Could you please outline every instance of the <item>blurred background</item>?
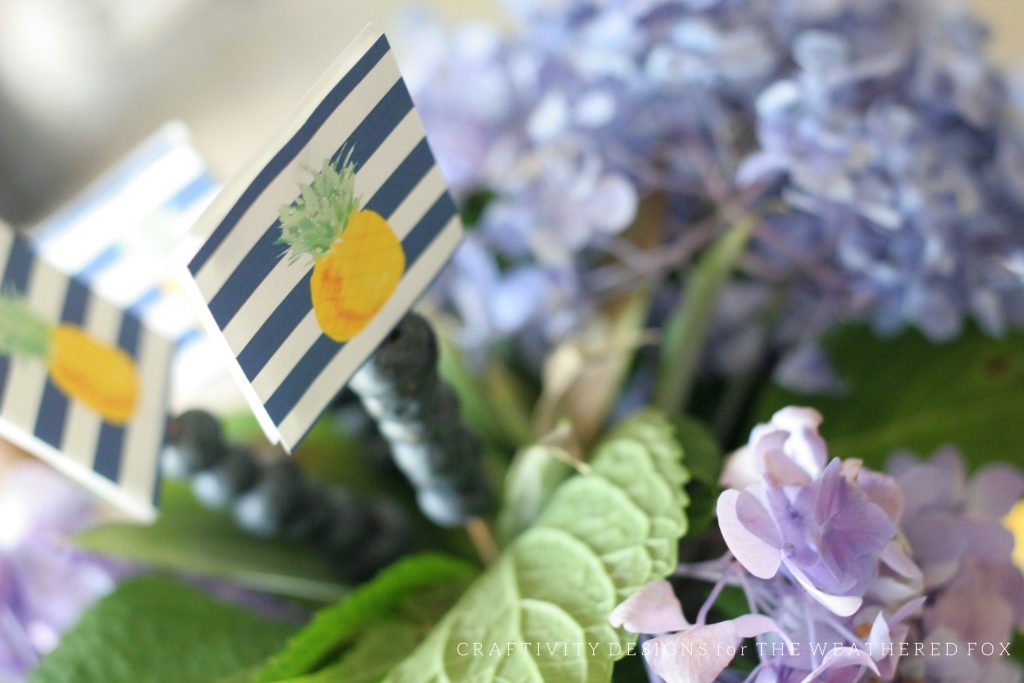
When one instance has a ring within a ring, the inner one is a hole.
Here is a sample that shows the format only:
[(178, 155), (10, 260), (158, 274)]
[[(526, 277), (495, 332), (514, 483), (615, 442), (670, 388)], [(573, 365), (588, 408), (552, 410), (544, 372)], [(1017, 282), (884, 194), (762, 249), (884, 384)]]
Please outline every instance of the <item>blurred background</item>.
[[(369, 20), (386, 31), (409, 1), (398, 0), (153, 0), (0, 0), (0, 215), (16, 225), (31, 225), (68, 200), (166, 121), (178, 118), (190, 128), (193, 142), (218, 178), (228, 178), (255, 151), (323, 70)], [(975, 0), (979, 11), (994, 25), (993, 55), (1004, 64), (1024, 63), (1024, 4), (1019, 0)], [(437, 0), (421, 3), (452, 19), (497, 18), (497, 0)]]

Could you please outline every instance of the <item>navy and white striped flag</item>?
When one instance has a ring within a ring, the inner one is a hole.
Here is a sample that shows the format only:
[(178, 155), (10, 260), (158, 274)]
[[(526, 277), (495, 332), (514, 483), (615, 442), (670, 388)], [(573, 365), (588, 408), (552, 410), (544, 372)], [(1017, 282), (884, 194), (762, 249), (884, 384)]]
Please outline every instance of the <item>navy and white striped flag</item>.
[(455, 207), (426, 140), (425, 133), (385, 36), (365, 31), (350, 49), (334, 64), (250, 168), (228, 184), (197, 223), (196, 230), (210, 235), (187, 264), (194, 291), (207, 308), (207, 324), (224, 335), (238, 380), (271, 439), (291, 450), (350, 378), (430, 284), (462, 239), (462, 228)]
[(171, 406), (192, 407), (201, 402), (211, 385), (223, 379), (226, 372), (212, 341), (204, 336), (192, 305), (178, 288), (172, 266), (172, 250), (186, 235), (221, 186), (191, 142), (189, 132), (182, 122), (170, 122), (153, 134), (73, 200), (35, 226), (29, 234), (40, 255), (61, 270), (74, 276), (119, 306), (129, 309), (161, 334), (176, 341), (175, 359), (172, 367)]
[(13, 229), (0, 222), (0, 267), (3, 271), (0, 292), (0, 435), (48, 462), (136, 517), (151, 520), (155, 515), (160, 451), (167, 421), (167, 377), (174, 345), (141, 322), (137, 315), (96, 294), (83, 280), (68, 276), (39, 257), (33, 244)]

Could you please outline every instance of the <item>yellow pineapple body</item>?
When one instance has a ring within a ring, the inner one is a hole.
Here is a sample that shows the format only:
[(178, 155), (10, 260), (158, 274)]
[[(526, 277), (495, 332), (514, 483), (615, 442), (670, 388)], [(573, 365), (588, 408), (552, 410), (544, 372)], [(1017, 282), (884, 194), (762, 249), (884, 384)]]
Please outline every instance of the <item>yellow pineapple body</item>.
[(311, 301), (318, 323), (325, 334), (334, 341), (347, 341), (364, 329), (392, 295), (402, 277), (405, 267), (405, 255), (400, 241), (382, 216), (370, 210), (362, 210), (351, 216), (340, 238), (324, 256), (316, 261), (311, 280)]
[(67, 396), (79, 401), (98, 413), (107, 421), (116, 424), (124, 424), (131, 419), (137, 407), (140, 383), (137, 370), (132, 357), (121, 349), (99, 341), (77, 326), (63, 324), (53, 328), (49, 369), (51, 379)]
[(1013, 554), (1014, 561), (1019, 568), (1024, 572), (1024, 500), (1018, 502), (1004, 520), (1006, 526), (1013, 534), (1015, 538), (1015, 546)]

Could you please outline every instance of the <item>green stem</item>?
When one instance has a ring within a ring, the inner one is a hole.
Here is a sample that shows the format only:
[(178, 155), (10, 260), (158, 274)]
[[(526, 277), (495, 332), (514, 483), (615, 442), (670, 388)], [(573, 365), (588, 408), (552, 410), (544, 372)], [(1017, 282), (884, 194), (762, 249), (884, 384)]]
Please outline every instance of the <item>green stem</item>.
[(742, 254), (757, 221), (756, 216), (744, 215), (732, 224), (726, 232), (704, 254), (691, 272), (683, 299), (666, 324), (662, 343), (659, 376), (655, 396), (655, 405), (670, 414), (677, 414), (683, 411), (691, 391), (700, 357), (705, 344), (720, 291), (732, 273), (738, 260)]

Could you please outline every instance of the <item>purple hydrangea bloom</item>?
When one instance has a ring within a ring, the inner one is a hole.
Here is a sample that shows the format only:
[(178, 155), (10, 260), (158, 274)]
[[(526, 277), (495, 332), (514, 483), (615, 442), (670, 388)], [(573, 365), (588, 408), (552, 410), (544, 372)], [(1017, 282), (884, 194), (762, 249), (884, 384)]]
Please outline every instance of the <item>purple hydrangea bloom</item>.
[[(938, 341), (957, 335), (968, 317), (992, 335), (1024, 323), (1024, 133), (1003, 78), (984, 57), (985, 31), (955, 1), (937, 6), (912, 0), (643, 0), (535, 0), (510, 3), (519, 25), (506, 33), (474, 23), (450, 34), (419, 16), (407, 38), (409, 80), (441, 166), (460, 197), (485, 188), (496, 197), (479, 218), (477, 245), (501, 265), (483, 286), (459, 258), (438, 290), (472, 330), (463, 336), (467, 346), (509, 337), (541, 349), (555, 338), (536, 334), (537, 321), (553, 318), (561, 330), (580, 325), (612, 289), (646, 281), (672, 289), (665, 275), (725, 228), (722, 217), (748, 211), (762, 218), (741, 266), (747, 275), (741, 306), (722, 305), (712, 366), (732, 372), (754, 362), (765, 345), (784, 350), (780, 378), (803, 389), (835, 386), (815, 342), (836, 320), (866, 320), (884, 334), (912, 325)], [(466, 317), (464, 290), (503, 291), (505, 278), (528, 281), (532, 315)], [(622, 237), (645, 198), (667, 196), (660, 242), (647, 255)], [(775, 320), (755, 334), (746, 323), (758, 314)]]
[[(959, 453), (946, 448), (924, 463), (904, 453), (893, 457), (888, 473), (873, 472), (856, 460), (831, 460), (818, 430), (822, 417), (811, 409), (790, 407), (777, 412), (769, 423), (754, 428), (749, 444), (731, 457), (724, 474), (726, 489), (719, 502), (719, 523), (730, 553), (718, 560), (680, 566), (678, 575), (715, 583), (694, 624), (685, 619), (668, 582), (654, 582), (621, 604), (612, 615), (612, 625), (646, 635), (642, 650), (652, 673), (667, 683), (709, 683), (725, 675), (734, 648), (742, 639), (755, 637), (759, 664), (746, 680), (758, 683), (852, 683), (860, 680), (983, 683), (1019, 683), (1022, 671), (1000, 654), (1024, 619), (1024, 578), (1012, 559), (1013, 540), (1001, 520), (1024, 495), (1024, 474), (1009, 465), (988, 465), (968, 480)], [(708, 626), (706, 617), (725, 585), (739, 586), (746, 596), (751, 614)], [(943, 656), (927, 656), (935, 646)]]
[(741, 490), (731, 489), (722, 492), (717, 506), (720, 526), (727, 545), (745, 569), (760, 579), (773, 579), (781, 570), (821, 603), (840, 616), (850, 616), (861, 607), (866, 590), (877, 574), (878, 559), (896, 535), (895, 522), (886, 510), (858, 485), (859, 471), (847, 468), (836, 458), (827, 463), (827, 448), (818, 431), (822, 416), (810, 409), (789, 407), (777, 412), (770, 423), (754, 428), (748, 447), (761, 480)]
[[(949, 447), (938, 450), (927, 462), (903, 453), (892, 456), (888, 467), (905, 493), (905, 508), (901, 528), (924, 575), (924, 584), (930, 600), (913, 627), (920, 641), (957, 644), (958, 656), (968, 652), (974, 642), (973, 656), (931, 658), (921, 657), (906, 662), (906, 667), (925, 671), (928, 681), (1021, 681), (1021, 671), (1000, 657), (1000, 644), (1009, 643), (1016, 628), (1024, 622), (1024, 577), (1013, 561), (1014, 537), (1001, 523), (1012, 507), (1024, 497), (1024, 473), (1011, 465), (987, 464), (968, 479), (960, 453)], [(993, 653), (982, 650), (983, 643), (995, 648)]]
[(83, 529), (95, 518), (92, 498), (73, 484), (43, 465), (28, 461), (12, 466), (0, 486), (0, 604), (0, 680), (18, 680), (34, 667), (41, 656), (56, 646), (60, 633), (73, 624), (84, 609), (113, 588), (117, 574), (111, 565), (88, 555), (71, 544), (69, 536)]

